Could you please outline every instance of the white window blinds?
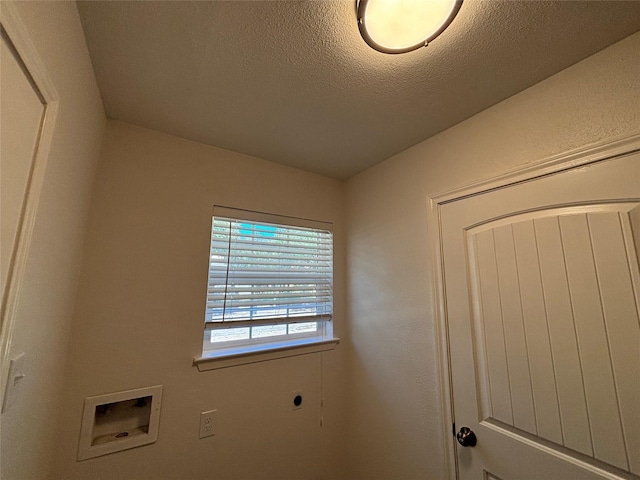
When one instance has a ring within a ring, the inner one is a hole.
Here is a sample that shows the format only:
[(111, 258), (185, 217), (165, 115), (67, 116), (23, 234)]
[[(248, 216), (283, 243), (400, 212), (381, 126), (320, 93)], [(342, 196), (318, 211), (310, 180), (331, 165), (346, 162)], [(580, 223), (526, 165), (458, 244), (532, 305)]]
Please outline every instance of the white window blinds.
[[(291, 225), (282, 222), (301, 224), (310, 223), (293, 219), (215, 207), (212, 226), (209, 274), (205, 320), (207, 329), (303, 322), (320, 322), (332, 319), (332, 281), (333, 255), (332, 234), (329, 223), (311, 222), (315, 227)], [(319, 225), (325, 228), (315, 228)]]

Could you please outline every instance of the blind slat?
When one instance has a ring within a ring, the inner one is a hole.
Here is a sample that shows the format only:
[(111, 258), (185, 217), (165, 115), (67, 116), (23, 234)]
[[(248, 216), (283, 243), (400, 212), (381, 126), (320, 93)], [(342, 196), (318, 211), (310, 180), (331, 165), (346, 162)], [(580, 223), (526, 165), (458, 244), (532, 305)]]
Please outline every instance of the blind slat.
[(327, 291), (321, 292), (288, 293), (285, 295), (276, 295), (269, 293), (258, 293), (246, 294), (245, 292), (241, 292), (225, 295), (224, 292), (209, 294), (210, 302), (222, 301), (225, 299), (234, 301), (247, 300), (256, 301), (254, 300), (276, 299), (280, 298), (285, 299), (320, 299), (323, 301), (330, 301), (331, 297), (331, 291), (325, 290)]
[(226, 321), (226, 322), (219, 321), (205, 322), (205, 330), (209, 330), (227, 328), (236, 328), (250, 326), (260, 326), (284, 324), (316, 322), (325, 322), (330, 320), (330, 317), (326, 315), (314, 315), (312, 316), (301, 316), (285, 318), (273, 317), (251, 320)]
[[(232, 259), (228, 263), (233, 266), (236, 270), (251, 271), (257, 270), (258, 271), (272, 271), (283, 270), (287, 271), (296, 269), (304, 271), (307, 271), (312, 268), (327, 271), (331, 271), (331, 266), (326, 264), (326, 262), (309, 261), (305, 262), (300, 261), (294, 262), (289, 261), (283, 262), (258, 260), (249, 258), (242, 259)], [(222, 268), (215, 263), (211, 268), (213, 270), (226, 270), (226, 264), (224, 268)]]
[(225, 232), (221, 230), (212, 236), (212, 241), (217, 243), (226, 242), (236, 243), (241, 245), (253, 242), (259, 245), (264, 245), (268, 244), (272, 241), (278, 241), (286, 244), (302, 246), (307, 245), (316, 248), (326, 248), (333, 244), (331, 237), (320, 237), (316, 238), (310, 237), (297, 237), (282, 235), (272, 235), (274, 236), (260, 235), (244, 234), (240, 232)]
[[(309, 254), (298, 254), (295, 252), (291, 252), (287, 255), (277, 252), (249, 251), (245, 253), (239, 253), (235, 251), (233, 256), (236, 258), (250, 258), (259, 261), (268, 261), (281, 263), (306, 261), (331, 264), (331, 255), (320, 255), (315, 253)], [(224, 252), (216, 253), (212, 257), (212, 263), (221, 263), (221, 260), (225, 259), (229, 256), (226, 250)]]
[[(321, 283), (330, 280), (330, 275), (319, 274), (307, 272), (283, 272), (276, 278), (271, 272), (267, 271), (237, 272), (229, 273), (230, 279), (244, 280), (244, 284), (289, 284), (296, 283), (311, 284), (313, 279)], [(227, 278), (223, 271), (216, 275), (216, 272), (211, 272), (209, 278), (214, 279)]]
[(270, 235), (290, 235), (297, 236), (324, 237), (332, 235), (329, 230), (300, 227), (296, 227), (279, 224), (275, 224), (264, 222), (250, 221), (214, 216), (213, 226), (213, 230), (230, 231), (241, 231), (247, 233), (255, 232)]
[[(255, 242), (239, 240), (231, 243), (231, 247), (236, 251), (241, 252), (253, 252), (257, 251), (264, 252), (274, 252), (279, 253), (284, 250), (281, 246), (266, 244), (256, 244)], [(299, 243), (297, 244), (289, 245), (286, 250), (290, 253), (311, 254), (321, 254), (330, 256), (332, 251), (332, 245)], [(226, 254), (230, 246), (228, 240), (214, 240), (211, 242), (212, 252), (219, 254)]]
[(253, 308), (254, 312), (261, 308), (266, 308), (270, 309), (282, 307), (297, 307), (302, 306), (313, 309), (326, 308), (330, 307), (330, 299), (324, 300), (296, 299), (275, 299), (264, 302), (258, 302), (254, 300), (227, 300), (222, 302), (214, 301), (207, 303), (207, 309), (211, 310), (223, 308), (230, 311), (235, 309), (238, 314), (241, 310)]
[(207, 304), (222, 303), (226, 301), (227, 305), (235, 304), (240, 305), (246, 304), (259, 306), (262, 305), (272, 305), (278, 303), (296, 302), (299, 303), (312, 303), (316, 304), (323, 303), (329, 303), (331, 300), (331, 295), (326, 294), (322, 296), (310, 295), (305, 295), (294, 296), (290, 295), (284, 296), (262, 295), (240, 296), (230, 296), (220, 295), (211, 297)]

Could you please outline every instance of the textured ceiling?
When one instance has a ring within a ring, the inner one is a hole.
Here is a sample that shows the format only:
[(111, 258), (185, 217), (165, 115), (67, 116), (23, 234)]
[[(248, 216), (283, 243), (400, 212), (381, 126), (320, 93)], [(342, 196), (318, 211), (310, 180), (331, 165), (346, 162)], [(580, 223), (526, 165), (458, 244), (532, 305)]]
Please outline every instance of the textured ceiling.
[(402, 55), (386, 55), (373, 50), (361, 39), (356, 24), (355, 1), (174, 1), (78, 1), (78, 6), (107, 117), (338, 178), (349, 177), (453, 125), (639, 30), (640, 26), (640, 1), (465, 1), (454, 23), (428, 47)]

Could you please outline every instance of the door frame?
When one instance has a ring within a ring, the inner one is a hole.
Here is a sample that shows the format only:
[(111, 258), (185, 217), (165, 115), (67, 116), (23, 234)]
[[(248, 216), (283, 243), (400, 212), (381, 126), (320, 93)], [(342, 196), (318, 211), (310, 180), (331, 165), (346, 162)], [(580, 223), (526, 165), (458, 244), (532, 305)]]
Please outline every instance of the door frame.
[(454, 426), (455, 416), (453, 409), (453, 399), (446, 301), (444, 283), (444, 268), (442, 252), (441, 209), (443, 205), (549, 175), (622, 155), (640, 151), (640, 133), (633, 135), (576, 149), (549, 157), (530, 164), (507, 171), (499, 175), (428, 197), (427, 214), (428, 242), (433, 267), (432, 312), (435, 320), (434, 324), (438, 354), (437, 356), (442, 416), (442, 433), (444, 441), (445, 466), (446, 478), (456, 480), (458, 475)]
[(16, 310), (18, 303), (35, 222), (41, 192), (44, 181), (47, 163), (52, 143), (59, 106), (59, 95), (42, 59), (31, 38), (27, 27), (22, 20), (16, 6), (4, 1), (0, 10), (0, 24), (28, 75), (36, 92), (40, 96), (44, 106), (43, 118), (30, 167), (30, 172), (20, 216), (16, 241), (11, 257), (7, 281), (0, 304), (0, 404), (3, 404), (9, 367), (9, 361), (16, 320)]

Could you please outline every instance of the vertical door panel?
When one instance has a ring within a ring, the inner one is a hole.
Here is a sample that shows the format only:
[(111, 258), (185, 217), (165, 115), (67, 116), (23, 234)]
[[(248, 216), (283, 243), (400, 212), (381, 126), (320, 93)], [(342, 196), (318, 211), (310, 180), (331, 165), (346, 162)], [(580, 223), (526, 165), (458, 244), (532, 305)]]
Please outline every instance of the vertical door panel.
[(511, 389), (512, 403), (514, 421), (513, 426), (533, 434), (537, 433), (527, 346), (522, 309), (513, 235), (511, 225), (507, 225), (494, 229), (495, 245), (495, 252), (498, 269), (499, 289), (503, 316), (504, 332)]
[(487, 390), (490, 396), (491, 405), (488, 409), (489, 416), (508, 424), (512, 425), (514, 421), (505, 344), (502, 312), (499, 291), (497, 265), (495, 255), (495, 247), (493, 231), (487, 231), (477, 235), (476, 239), (482, 310), (483, 318), (492, 320), (483, 322), (483, 337), (476, 336), (476, 340), (483, 340), (485, 349), (489, 384)]
[(613, 214), (602, 214), (588, 215), (588, 219), (600, 294), (608, 340), (620, 418), (626, 451), (631, 472), (640, 474), (640, 409), (637, 404), (640, 400), (640, 333), (638, 312), (632, 279), (633, 266), (637, 264), (637, 257), (628, 257), (623, 235), (622, 222), (625, 218), (625, 213)]
[(594, 260), (587, 215), (573, 215), (560, 218), (560, 223), (565, 255), (570, 294), (574, 315), (588, 409), (595, 458), (625, 470), (628, 469), (619, 410), (611, 360), (611, 354), (601, 301)]
[(579, 356), (564, 257), (558, 219), (554, 217), (535, 219), (535, 231), (539, 252), (540, 273), (542, 281), (554, 363), (563, 438), (563, 445), (583, 454), (592, 455), (593, 450), (587, 412), (582, 369)]
[(512, 224), (518, 271), (518, 280), (522, 296), (521, 301), (527, 341), (527, 346), (530, 363), (531, 378), (536, 418), (536, 427), (538, 434), (542, 437), (558, 443), (562, 443), (562, 431), (556, 382), (557, 382), (550, 340), (550, 336), (541, 279), (541, 274), (533, 220)]

